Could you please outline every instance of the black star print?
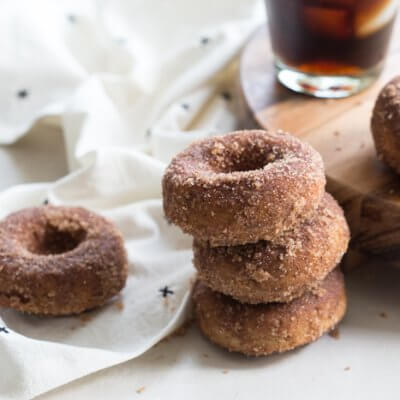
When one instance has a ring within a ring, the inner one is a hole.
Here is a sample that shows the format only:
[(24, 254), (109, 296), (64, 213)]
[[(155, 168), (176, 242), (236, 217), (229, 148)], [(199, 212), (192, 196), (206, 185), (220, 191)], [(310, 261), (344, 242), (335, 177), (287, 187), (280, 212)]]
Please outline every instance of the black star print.
[(171, 294), (174, 294), (174, 290), (173, 292), (168, 286), (164, 286), (166, 287), (159, 289), (159, 292), (161, 292), (163, 297), (165, 298), (166, 297)]
[(66, 16), (68, 17), (67, 18), (69, 22), (74, 23), (78, 20), (77, 19), (75, 15), (71, 14), (70, 14)]
[(49, 204), (49, 200), (47, 199), (46, 198), (43, 202), (43, 205), (48, 205)]
[(23, 99), (27, 97), (28, 95), (28, 91), (26, 89), (22, 89), (17, 92), (17, 97), (21, 99)]
[(210, 39), (207, 37), (202, 37), (200, 42), (201, 42), (202, 45), (207, 45), (209, 43)]
[(221, 95), (226, 101), (230, 101), (232, 98), (232, 96), (230, 92), (225, 91), (221, 93)]
[(181, 105), (183, 109), (188, 110), (189, 110), (190, 106), (188, 105), (190, 104), (184, 103)]
[(9, 334), (9, 332), (7, 328), (5, 327), (0, 327), (0, 333), (4, 333)]

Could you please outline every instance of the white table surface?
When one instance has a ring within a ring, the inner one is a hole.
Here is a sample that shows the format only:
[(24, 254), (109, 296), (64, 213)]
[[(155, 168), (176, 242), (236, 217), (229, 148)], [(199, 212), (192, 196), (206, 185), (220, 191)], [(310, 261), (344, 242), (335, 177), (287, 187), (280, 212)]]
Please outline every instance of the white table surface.
[[(286, 354), (256, 359), (230, 354), (208, 343), (193, 325), (184, 336), (172, 338), (160, 344), (137, 359), (78, 380), (39, 397), (40, 400), (99, 399), (169, 399), (173, 400), (188, 399), (270, 399), (274, 400), (313, 399), (364, 399), (399, 399), (398, 378), (400, 359), (400, 270), (393, 270), (380, 266), (372, 266), (347, 276), (349, 299), (348, 313), (340, 328), (340, 337), (335, 339), (327, 335), (316, 343)], [(65, 174), (66, 168), (61, 131), (53, 127), (39, 125), (34, 128), (29, 135), (13, 146), (0, 148), (0, 188), (4, 189), (15, 184), (27, 182), (51, 181)], [(36, 135), (46, 135), (46, 148), (37, 144)]]

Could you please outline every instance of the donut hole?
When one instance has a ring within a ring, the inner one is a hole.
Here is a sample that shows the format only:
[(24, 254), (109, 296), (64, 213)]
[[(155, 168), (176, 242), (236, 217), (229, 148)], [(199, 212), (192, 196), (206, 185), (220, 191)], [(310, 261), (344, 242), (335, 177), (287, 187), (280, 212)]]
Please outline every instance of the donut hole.
[(80, 227), (56, 226), (48, 224), (39, 232), (35, 232), (27, 246), (28, 250), (32, 253), (40, 255), (55, 255), (68, 252), (76, 248), (86, 238), (86, 231)]
[(223, 158), (223, 161), (219, 160), (217, 161), (216, 166), (219, 172), (225, 173), (244, 172), (260, 170), (262, 169), (267, 165), (283, 158), (283, 155), (275, 150), (269, 149), (265, 148), (250, 148), (240, 152), (228, 151)]
[(238, 159), (234, 159), (233, 162), (227, 165), (226, 173), (240, 172), (253, 171), (263, 169), (266, 165), (271, 163), (277, 160), (277, 156), (272, 152), (271, 152), (266, 155), (265, 154), (257, 155), (250, 157), (242, 157)]

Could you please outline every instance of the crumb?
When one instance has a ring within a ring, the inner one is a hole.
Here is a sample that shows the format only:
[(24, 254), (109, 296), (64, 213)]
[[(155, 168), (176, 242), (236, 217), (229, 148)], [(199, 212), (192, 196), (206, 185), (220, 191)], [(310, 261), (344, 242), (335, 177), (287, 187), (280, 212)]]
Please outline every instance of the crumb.
[(340, 132), (338, 131), (334, 131), (333, 135), (334, 133), (334, 137), (335, 135), (336, 137), (340, 135)]
[(92, 318), (92, 316), (88, 313), (84, 313), (79, 316), (80, 321), (84, 324), (87, 322), (89, 322)]
[(152, 361), (155, 362), (153, 361), (158, 361), (163, 359), (165, 358), (164, 354), (159, 354), (159, 355), (155, 357)]
[(164, 338), (153, 347), (155, 347), (160, 344), (168, 342), (171, 339), (177, 337), (181, 337), (185, 335), (192, 324), (193, 324), (194, 320), (193, 316), (189, 316), (185, 322), (169, 335)]
[(382, 318), (385, 318), (386, 320), (387, 316), (387, 313), (385, 312), (381, 312), (380, 314), (379, 312), (379, 316)]
[(221, 93), (222, 97), (227, 101), (230, 101), (232, 98), (232, 96), (230, 92), (226, 91), (225, 91)]
[(343, 149), (341, 147), (337, 147), (336, 146), (335, 151), (340, 151)]
[(228, 374), (229, 371), (227, 370), (223, 370), (222, 373), (224, 374)]
[(119, 301), (115, 302), (115, 307), (120, 311), (122, 311), (124, 309), (124, 305), (122, 301), (121, 300), (117, 300)]
[(209, 358), (209, 355), (206, 353), (204, 353), (201, 355), (205, 358)]
[(350, 366), (348, 366), (344, 368), (344, 371), (349, 371), (351, 369)]
[(336, 340), (340, 338), (340, 332), (338, 327), (336, 327), (329, 332), (329, 336), (330, 336), (335, 339), (336, 339)]
[(139, 388), (136, 390), (136, 393), (141, 394), (145, 389), (145, 387), (143, 386)]

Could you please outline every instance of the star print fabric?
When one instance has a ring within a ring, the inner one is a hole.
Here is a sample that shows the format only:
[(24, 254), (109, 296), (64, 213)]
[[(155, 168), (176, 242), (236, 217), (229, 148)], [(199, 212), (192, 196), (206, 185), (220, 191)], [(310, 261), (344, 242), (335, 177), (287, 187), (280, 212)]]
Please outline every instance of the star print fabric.
[(20, 0), (15, 2), (7, 1), (7, 8), (0, 13), (0, 44), (2, 51), (0, 58), (0, 143), (9, 144), (21, 137), (39, 118), (59, 114), (66, 139), (71, 169), (79, 167), (74, 158), (98, 149), (113, 146), (138, 148), (165, 162), (188, 143), (187, 132), (191, 132), (191, 140), (232, 130), (236, 123), (234, 115), (235, 102), (228, 101), (220, 94), (232, 91), (235, 80), (233, 67), (242, 45), (265, 16), (261, 0), (245, 0), (191, 3), (184, 0), (145, 2), (138, 0), (112, 1), (40, 0), (39, 3)]
[(237, 123), (234, 113), (236, 98), (234, 87), (238, 54), (245, 41), (264, 17), (261, 0), (228, 0), (193, 2), (182, 0), (156, 1), (129, 0), (110, 1), (5, 1), (0, 16), (0, 144), (12, 143), (25, 134), (33, 124), (55, 115), (65, 138), (65, 149), (71, 173), (54, 183), (24, 185), (11, 188), (0, 194), (0, 217), (24, 207), (49, 204), (83, 206), (101, 214), (113, 221), (123, 233), (129, 260), (129, 274), (127, 284), (121, 295), (105, 306), (79, 317), (47, 318), (27, 315), (4, 309), (0, 310), (0, 395), (9, 400), (25, 400), (91, 373), (139, 356), (177, 328), (185, 318), (194, 274), (192, 263), (191, 239), (177, 228), (166, 223), (162, 210), (161, 179), (165, 167), (173, 155), (195, 140), (234, 129)]

